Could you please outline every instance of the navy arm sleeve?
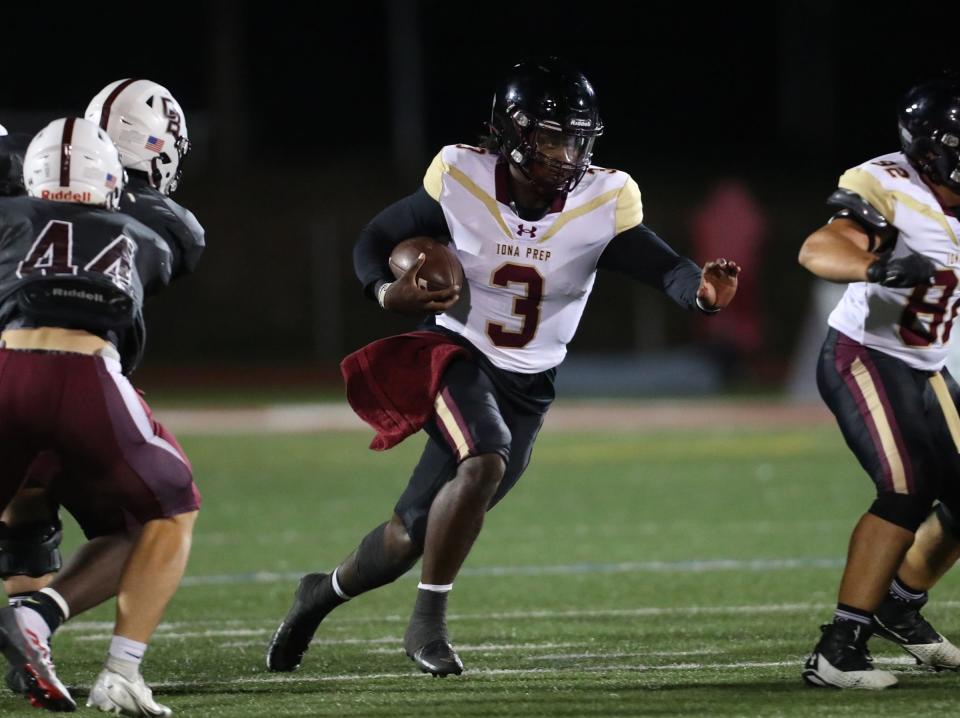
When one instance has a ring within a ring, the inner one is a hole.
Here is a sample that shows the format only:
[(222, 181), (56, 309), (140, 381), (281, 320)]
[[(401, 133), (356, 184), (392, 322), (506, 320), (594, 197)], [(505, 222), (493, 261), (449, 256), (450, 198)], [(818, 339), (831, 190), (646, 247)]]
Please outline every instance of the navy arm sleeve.
[(381, 282), (388, 282), (394, 279), (388, 264), (390, 255), (395, 246), (405, 239), (418, 236), (429, 236), (446, 243), (449, 238), (449, 230), (440, 204), (421, 187), (414, 193), (392, 204), (380, 212), (360, 233), (354, 246), (353, 257), (355, 272), (363, 287), (364, 293), (371, 299), (375, 297), (376, 290)]
[(679, 255), (650, 228), (640, 224), (615, 236), (605, 248), (598, 261), (597, 269), (612, 270), (625, 274), (642, 283), (665, 292), (674, 302), (687, 309), (697, 308), (696, 296), (701, 282), (701, 269), (690, 259)]

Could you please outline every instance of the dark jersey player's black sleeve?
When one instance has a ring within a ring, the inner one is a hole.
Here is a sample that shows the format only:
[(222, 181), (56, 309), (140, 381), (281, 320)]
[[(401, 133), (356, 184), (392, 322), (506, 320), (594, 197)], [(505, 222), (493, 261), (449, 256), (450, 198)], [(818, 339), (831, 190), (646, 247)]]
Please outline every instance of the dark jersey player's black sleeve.
[(640, 224), (617, 235), (609, 243), (598, 260), (598, 269), (611, 270), (625, 274), (642, 283), (665, 292), (672, 300), (684, 308), (691, 309), (697, 307), (696, 298), (701, 279), (701, 269), (691, 260), (678, 254), (650, 228)]
[(173, 280), (194, 271), (205, 248), (205, 231), (192, 212), (165, 196), (164, 204), (168, 212), (169, 219), (152, 228), (166, 240), (173, 256)]
[(31, 136), (21, 133), (0, 136), (0, 196), (17, 196), (25, 194), (25, 189), (23, 183), (23, 161), (26, 150), (31, 140)]
[(364, 292), (370, 299), (374, 298), (377, 284), (394, 280), (388, 264), (390, 254), (395, 246), (405, 239), (417, 236), (429, 236), (444, 242), (448, 241), (449, 230), (440, 204), (421, 187), (414, 193), (392, 204), (379, 213), (360, 233), (353, 250), (353, 260), (356, 274), (362, 284)]
[[(120, 221), (124, 222), (124, 234), (136, 242), (138, 249), (135, 257), (136, 273), (140, 279), (144, 298), (154, 295), (168, 286), (174, 277), (174, 254), (166, 237), (134, 218), (118, 212), (114, 216)], [(141, 303), (138, 307), (131, 326), (120, 336), (118, 346), (121, 356), (123, 373), (128, 376), (138, 367), (144, 356), (147, 332)]]
[(177, 279), (182, 276), (193, 272), (205, 248), (205, 230), (190, 211), (152, 188), (145, 180), (133, 174), (121, 198), (120, 211), (136, 219), (160, 235), (166, 243), (172, 256), (172, 279)]

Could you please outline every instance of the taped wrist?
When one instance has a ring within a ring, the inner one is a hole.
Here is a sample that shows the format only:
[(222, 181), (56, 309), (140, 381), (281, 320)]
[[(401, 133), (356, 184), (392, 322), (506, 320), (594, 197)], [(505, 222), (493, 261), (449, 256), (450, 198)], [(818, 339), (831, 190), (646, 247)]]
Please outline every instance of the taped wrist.
[(385, 296), (388, 289), (392, 284), (392, 282), (385, 282), (381, 284), (377, 291), (377, 300), (381, 308), (385, 308)]
[(879, 258), (871, 263), (866, 270), (867, 282), (874, 283), (882, 284), (884, 278), (886, 273), (886, 260), (883, 258)]
[(702, 313), (709, 314), (713, 314), (717, 313), (721, 311), (721, 307), (710, 307), (707, 305), (698, 297), (696, 300), (696, 304), (698, 308)]

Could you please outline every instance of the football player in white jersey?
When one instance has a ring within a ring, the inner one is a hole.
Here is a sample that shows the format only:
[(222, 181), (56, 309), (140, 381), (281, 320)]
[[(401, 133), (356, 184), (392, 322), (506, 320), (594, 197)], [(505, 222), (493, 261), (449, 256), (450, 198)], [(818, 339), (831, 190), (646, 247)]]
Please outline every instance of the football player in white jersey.
[[(423, 426), (428, 434), (427, 446), (390, 519), (367, 535), (355, 551), (329, 574), (307, 574), (300, 583), (294, 603), (269, 645), (266, 664), (274, 671), (293, 671), (300, 663), (319, 623), (337, 604), (399, 578), (423, 556), (418, 594), (404, 640), (405, 651), (421, 670), (436, 675), (460, 674), (464, 666), (450, 644), (445, 618), (448, 593), (483, 524), (484, 514), (514, 486), (529, 462), (533, 444), (554, 395), (553, 378), (583, 312), (598, 268), (616, 270), (663, 291), (684, 308), (716, 312), (733, 300), (740, 267), (722, 258), (701, 267), (676, 253), (643, 223), (639, 187), (627, 173), (590, 166), (595, 139), (603, 132), (594, 92), (583, 73), (556, 59), (517, 64), (495, 95), (487, 148), (458, 145), (444, 147), (429, 166), (421, 190), (382, 211), (361, 233), (354, 250), (355, 267), (366, 293), (386, 309), (406, 314), (436, 313), (436, 320), (427, 330), (378, 341), (343, 361), (349, 399), (356, 410), (384, 410), (378, 446), (386, 448)], [(387, 263), (392, 250), (404, 238), (424, 235), (446, 241), (464, 267), (465, 285), (435, 292), (418, 288), (415, 278), (418, 265), (394, 282)], [(384, 397), (364, 405), (366, 396)]]
[(929, 590), (960, 555), (960, 525), (954, 518), (960, 510), (960, 389), (944, 367), (960, 294), (960, 220), (960, 81), (940, 78), (909, 90), (900, 108), (899, 125), (902, 151), (880, 156), (845, 172), (829, 202), (838, 209), (832, 220), (807, 238), (800, 252), (799, 263), (820, 278), (850, 284), (828, 321), (830, 327), (816, 374), (821, 395), (835, 415), (847, 443), (876, 485), (877, 497), (853, 531), (833, 622), (822, 627), (822, 636), (804, 667), (803, 678), (813, 686), (880, 689), (897, 684), (893, 673), (873, 669), (866, 643), (873, 632), (902, 646), (920, 662), (934, 668), (960, 668), (960, 652), (919, 614)]

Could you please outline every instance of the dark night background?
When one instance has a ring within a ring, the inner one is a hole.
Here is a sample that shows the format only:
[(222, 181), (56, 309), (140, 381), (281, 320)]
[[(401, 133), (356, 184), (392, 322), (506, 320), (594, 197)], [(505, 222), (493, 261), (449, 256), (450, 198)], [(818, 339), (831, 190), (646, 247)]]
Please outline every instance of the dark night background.
[[(144, 13), (119, 4), (3, 9), (8, 70), (0, 81), (0, 124), (31, 133), (55, 117), (81, 113), (91, 97), (110, 81), (129, 76), (146, 77), (167, 86), (183, 105), (194, 148), (175, 199), (194, 211), (207, 230), (208, 250), (198, 271), (147, 307), (151, 334), (144, 374), (148, 380), (177, 368), (184, 383), (212, 371), (255, 380), (258, 367), (272, 367), (273, 379), (332, 377), (339, 357), (367, 341), (412, 325), (362, 299), (349, 262), (356, 231), (384, 205), (414, 190), (433, 154), (444, 144), (477, 141), (498, 78), (522, 57), (556, 53), (579, 63), (594, 85), (607, 128), (594, 161), (631, 172), (644, 194), (645, 220), (679, 250), (702, 262), (691, 234), (691, 219), (718, 181), (734, 179), (744, 183), (765, 220), (756, 303), (763, 327), (763, 344), (740, 379), (765, 385), (785, 377), (807, 309), (810, 281), (794, 260), (802, 239), (829, 216), (823, 203), (843, 169), (896, 148), (895, 114), (898, 98), (916, 80), (956, 64), (957, 27), (930, 4), (879, 8), (879, 4), (793, 1), (742, 4), (517, 2), (498, 4), (399, 1), (339, 4), (224, 2), (168, 3)], [(601, 276), (570, 355), (653, 353), (689, 346), (698, 339), (696, 322), (656, 293), (614, 276)]]

